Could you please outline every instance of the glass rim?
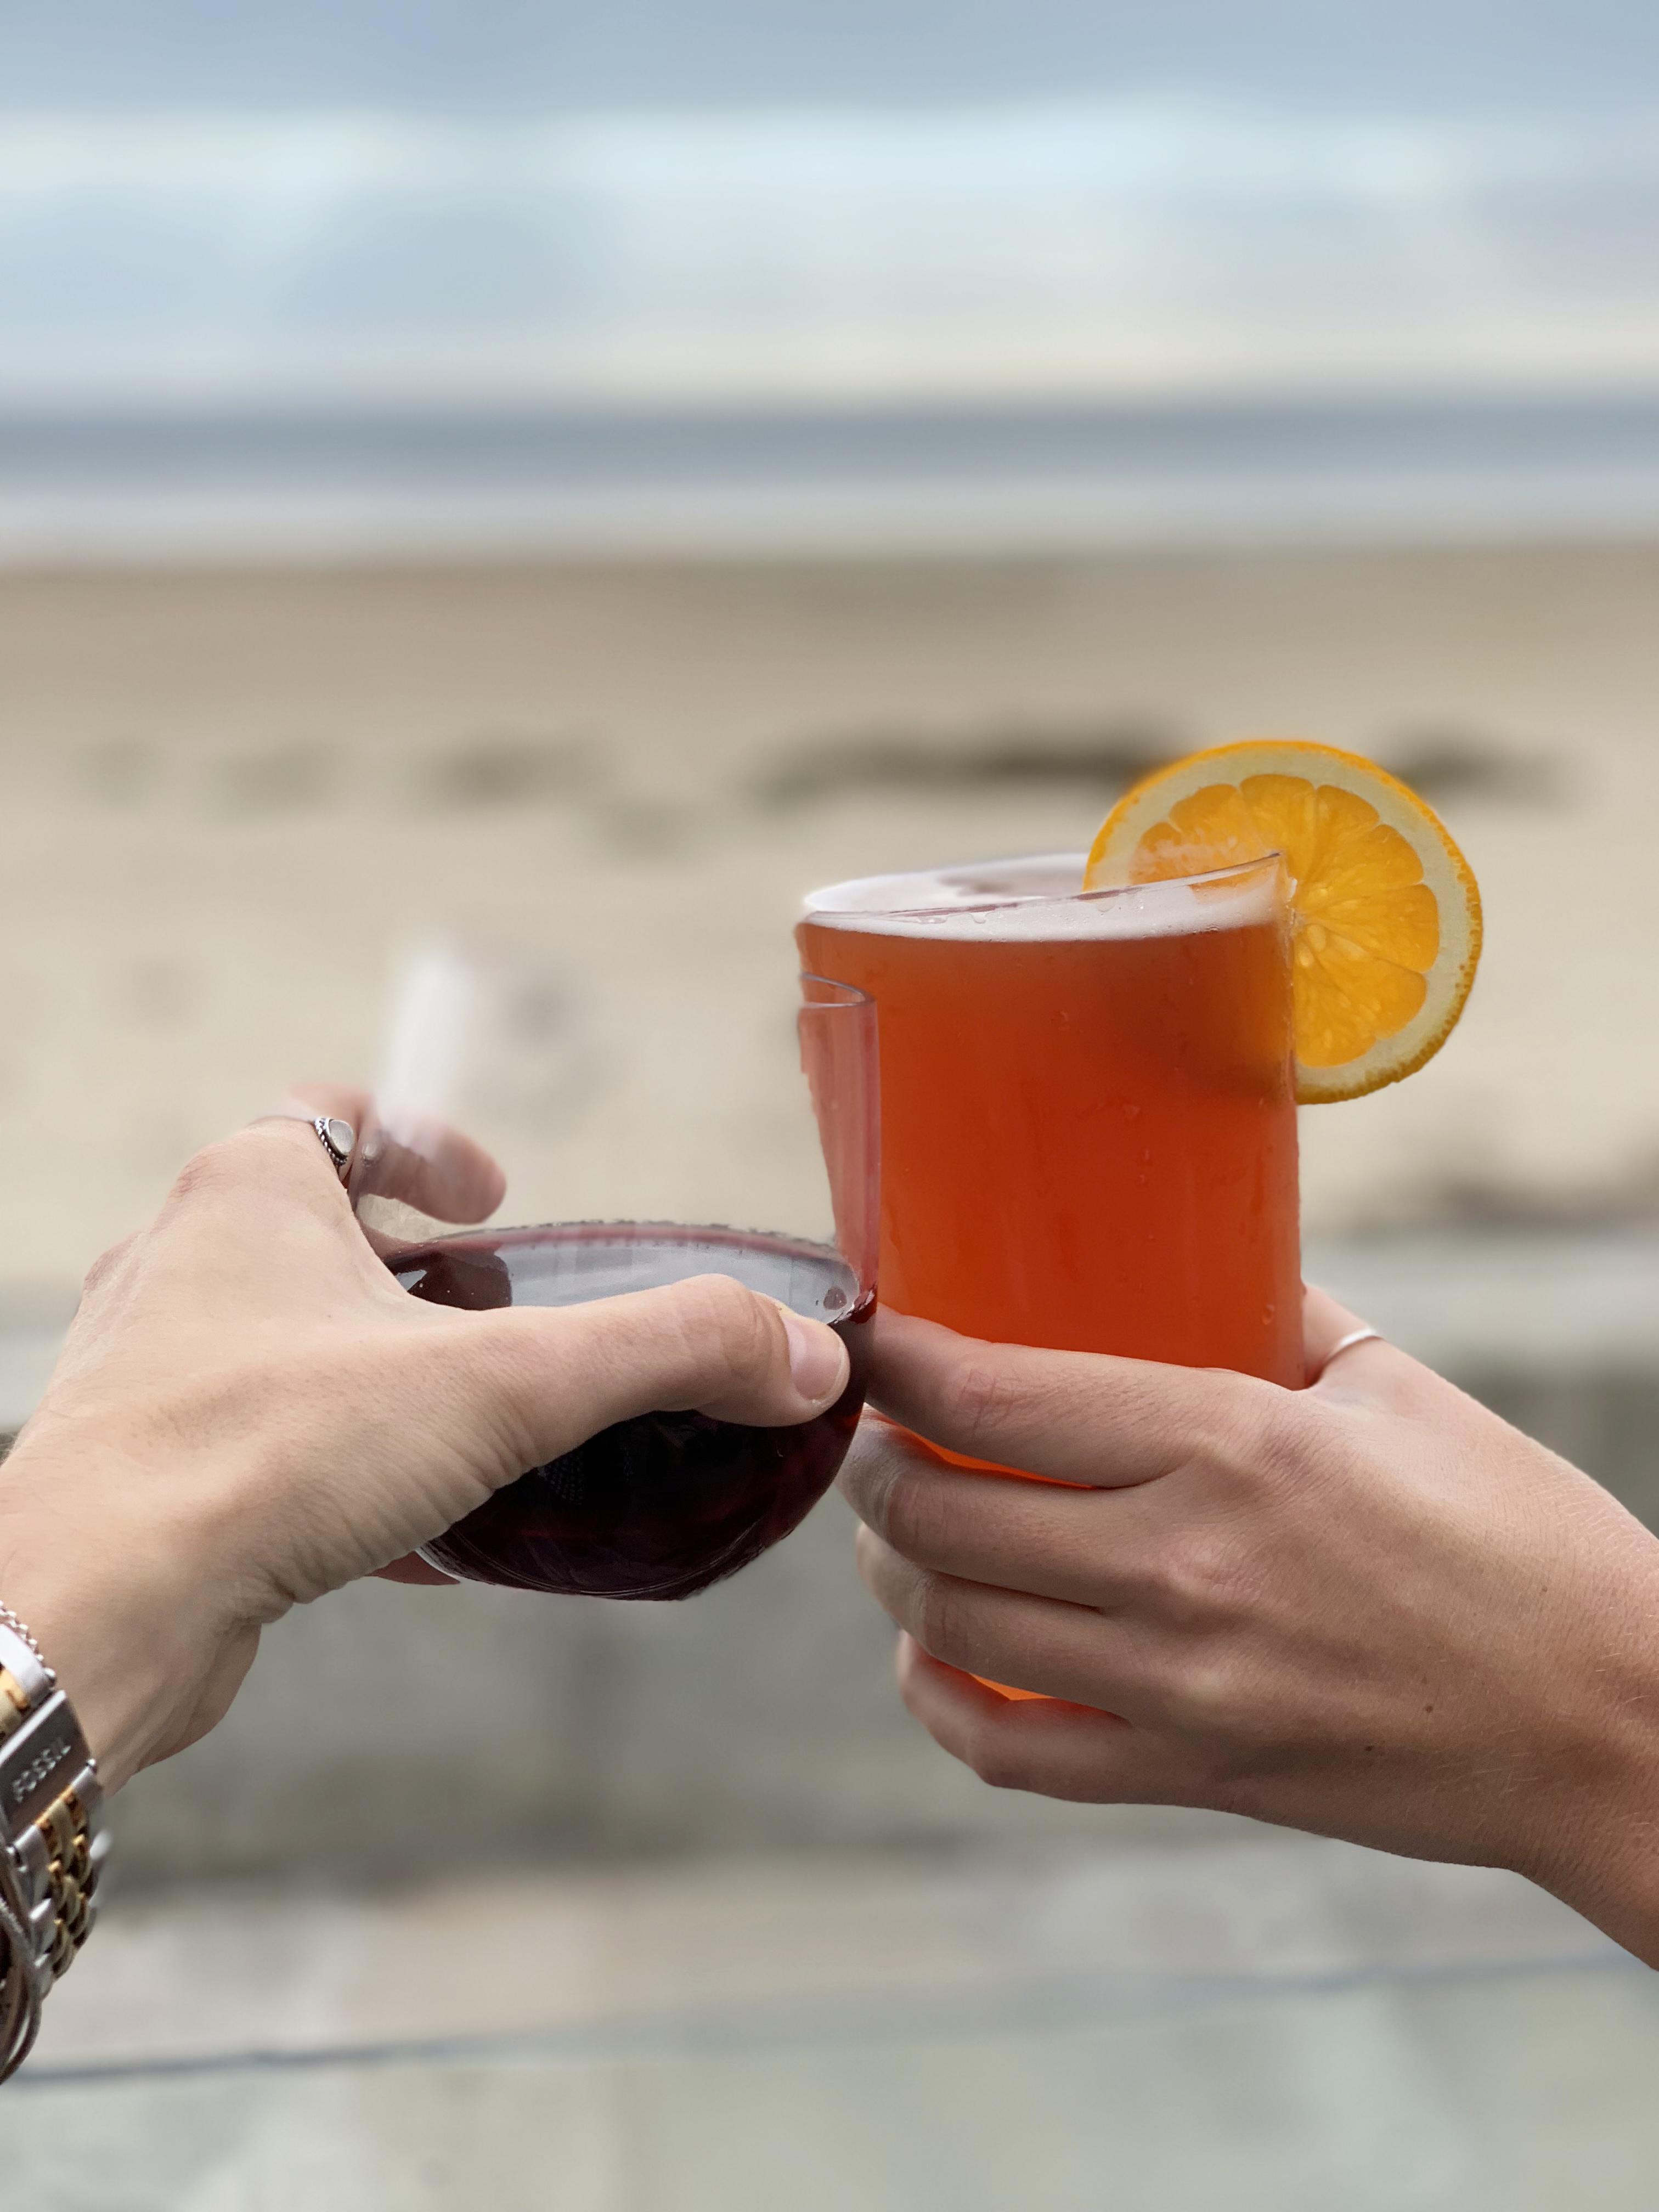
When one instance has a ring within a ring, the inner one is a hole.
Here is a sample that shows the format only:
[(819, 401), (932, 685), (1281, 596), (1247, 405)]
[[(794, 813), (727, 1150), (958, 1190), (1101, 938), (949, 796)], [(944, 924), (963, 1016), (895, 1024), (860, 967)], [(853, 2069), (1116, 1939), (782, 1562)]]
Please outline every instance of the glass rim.
[(459, 1244), (623, 1245), (650, 1241), (717, 1249), (728, 1247), (763, 1245), (775, 1252), (835, 1259), (857, 1273), (855, 1264), (835, 1243), (790, 1231), (749, 1228), (726, 1223), (677, 1221), (657, 1218), (615, 1218), (501, 1224), (489, 1224), (446, 1228), (441, 1233), (399, 1244), (385, 1260), (392, 1273), (413, 1258), (434, 1249)]
[(873, 875), (826, 885), (806, 894), (802, 902), (802, 917), (830, 924), (864, 918), (916, 919), (998, 911), (1015, 907), (1066, 906), (1101, 902), (1129, 895), (1139, 896), (1218, 887), (1273, 865), (1283, 872), (1283, 854), (1276, 850), (1222, 867), (1146, 881), (1061, 891), (1011, 892), (945, 904), (876, 903), (838, 905), (821, 903), (836, 894), (872, 886), (941, 880), (984, 871), (1029, 869), (1075, 863), (1080, 875), (1088, 856), (1082, 851), (1036, 854)]

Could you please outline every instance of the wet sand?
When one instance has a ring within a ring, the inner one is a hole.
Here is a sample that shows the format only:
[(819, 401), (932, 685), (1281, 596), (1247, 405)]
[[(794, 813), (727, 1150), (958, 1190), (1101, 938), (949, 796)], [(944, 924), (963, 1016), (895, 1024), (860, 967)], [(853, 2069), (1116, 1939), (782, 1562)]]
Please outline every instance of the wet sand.
[(0, 1302), (14, 1323), (62, 1311), (92, 1255), (146, 1214), (190, 1148), (274, 1103), (291, 1073), (373, 1072), (392, 949), (447, 924), (509, 939), (541, 969), (535, 1030), (498, 1104), (520, 1218), (657, 1212), (809, 1226), (814, 1198), (789, 1049), (790, 915), (801, 888), (842, 875), (1085, 842), (1124, 777), (1166, 752), (1271, 728), (1361, 748), (1417, 776), (1462, 838), (1486, 894), (1489, 952), (1463, 1029), (1430, 1072), (1367, 1103), (1304, 1115), (1305, 1207), (1321, 1231), (1492, 1217), (1601, 1218), (1652, 1204), (1659, 1167), (1659, 884), (1648, 825), (1659, 816), (1659, 548), (1626, 545), (1127, 556), (1008, 561), (90, 572), (0, 576), (0, 757), (9, 836), (0, 959)]

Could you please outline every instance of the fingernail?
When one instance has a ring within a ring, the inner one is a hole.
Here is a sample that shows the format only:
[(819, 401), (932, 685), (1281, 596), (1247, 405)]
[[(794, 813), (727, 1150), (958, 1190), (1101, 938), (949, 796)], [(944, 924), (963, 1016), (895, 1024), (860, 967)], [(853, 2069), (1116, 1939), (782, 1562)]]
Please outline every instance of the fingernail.
[(788, 1341), (791, 1377), (797, 1389), (806, 1401), (815, 1403), (839, 1394), (846, 1381), (849, 1363), (846, 1348), (828, 1326), (810, 1320), (779, 1304)]

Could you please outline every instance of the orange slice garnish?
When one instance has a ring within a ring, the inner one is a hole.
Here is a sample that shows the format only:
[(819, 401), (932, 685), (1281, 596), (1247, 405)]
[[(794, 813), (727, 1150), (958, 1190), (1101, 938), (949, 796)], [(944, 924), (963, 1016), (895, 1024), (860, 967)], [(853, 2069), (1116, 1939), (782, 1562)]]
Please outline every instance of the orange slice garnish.
[(1260, 739), (1197, 753), (1154, 773), (1126, 795), (1104, 822), (1087, 860), (1085, 889), (1187, 877), (1279, 853), (1290, 877), (1297, 1097), (1304, 1103), (1360, 1097), (1415, 1072), (1437, 1051), (1459, 1018), (1474, 979), (1483, 936), (1479, 890), (1467, 861), (1434, 812), (1406, 786), (1364, 758), (1306, 741)]

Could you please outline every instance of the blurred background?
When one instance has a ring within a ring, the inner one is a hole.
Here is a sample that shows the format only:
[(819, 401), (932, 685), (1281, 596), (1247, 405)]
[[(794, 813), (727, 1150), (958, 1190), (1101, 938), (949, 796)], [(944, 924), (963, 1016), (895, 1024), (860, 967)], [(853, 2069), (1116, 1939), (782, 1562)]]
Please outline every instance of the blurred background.
[[(1659, 1518), (1659, 883), (1647, 845), (1659, 787), (1659, 17), (1617, 0), (1254, 4), (637, 0), (582, 14), (559, 0), (298, 0), (276, 12), (191, 0), (0, 6), (0, 1427), (27, 1415), (91, 1257), (149, 1212), (185, 1153), (310, 1075), (373, 1077), (399, 950), (441, 927), (485, 931), (532, 964), (509, 1218), (651, 1212), (811, 1229), (789, 1029), (796, 899), (841, 875), (1084, 843), (1125, 783), (1171, 753), (1267, 729), (1353, 746), (1411, 777), (1453, 824), (1487, 896), (1486, 963), (1458, 1036), (1419, 1079), (1304, 1121), (1309, 1273)], [(120, 1801), (116, 1896), (10, 2106), (8, 2157), (45, 2207), (593, 2208), (1448, 2208), (1650, 2205), (1659, 2011), (1644, 1981), (1574, 1919), (1498, 1875), (1413, 1867), (1206, 1817), (1005, 1802), (949, 1764), (904, 1717), (835, 1498), (779, 1554), (683, 1612), (368, 1586), (280, 1625), (228, 1723)]]

